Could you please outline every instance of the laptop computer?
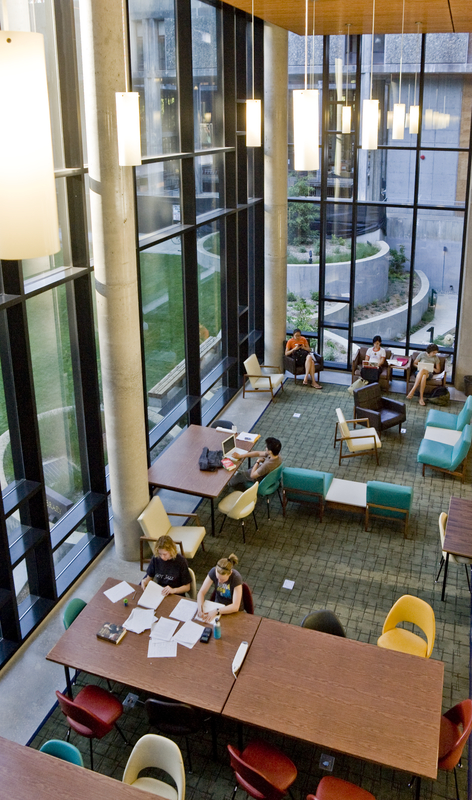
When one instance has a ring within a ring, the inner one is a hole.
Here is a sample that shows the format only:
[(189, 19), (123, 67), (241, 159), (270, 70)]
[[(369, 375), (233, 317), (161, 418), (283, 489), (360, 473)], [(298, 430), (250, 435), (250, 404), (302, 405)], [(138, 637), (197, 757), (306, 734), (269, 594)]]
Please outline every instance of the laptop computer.
[(226, 439), (222, 442), (223, 457), (229, 458), (234, 461), (238, 460), (231, 457), (234, 455), (247, 455), (247, 451), (243, 449), (236, 447), (235, 435), (231, 435)]

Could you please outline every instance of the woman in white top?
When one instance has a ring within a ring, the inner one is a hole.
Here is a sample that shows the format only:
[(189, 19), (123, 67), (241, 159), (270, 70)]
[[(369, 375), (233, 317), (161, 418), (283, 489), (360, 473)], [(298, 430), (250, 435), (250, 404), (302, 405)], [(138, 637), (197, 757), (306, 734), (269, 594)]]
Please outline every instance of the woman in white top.
[(419, 402), (420, 406), (425, 406), (425, 402), (423, 396), (427, 379), (435, 373), (440, 373), (440, 362), (438, 354), (438, 348), (434, 343), (427, 345), (426, 353), (420, 353), (414, 363), (415, 367), (420, 363), (430, 365), (432, 368), (423, 368), (418, 371), (415, 382), (412, 389), (407, 395), (407, 399), (412, 399), (419, 386), (420, 395)]
[(361, 369), (361, 377), (371, 383), (379, 382), (380, 375), (384, 364), (386, 360), (386, 351), (381, 346), (381, 337), (377, 334), (373, 339), (373, 343), (372, 347), (368, 349), (365, 357), (365, 361), (372, 362), (372, 366), (363, 366)]

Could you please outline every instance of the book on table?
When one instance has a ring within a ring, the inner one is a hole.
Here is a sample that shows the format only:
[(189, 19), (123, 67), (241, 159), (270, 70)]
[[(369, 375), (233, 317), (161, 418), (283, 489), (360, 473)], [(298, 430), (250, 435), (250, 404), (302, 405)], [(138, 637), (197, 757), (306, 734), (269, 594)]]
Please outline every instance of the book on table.
[(126, 629), (122, 626), (109, 622), (105, 622), (97, 633), (98, 638), (115, 644), (119, 644), (126, 634)]

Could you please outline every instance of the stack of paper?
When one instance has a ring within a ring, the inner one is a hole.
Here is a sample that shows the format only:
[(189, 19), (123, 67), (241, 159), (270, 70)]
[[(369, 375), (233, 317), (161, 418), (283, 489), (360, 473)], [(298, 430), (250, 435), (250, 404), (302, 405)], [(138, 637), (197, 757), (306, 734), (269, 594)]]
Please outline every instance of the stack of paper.
[(202, 626), (192, 621), (187, 621), (174, 635), (172, 640), (181, 644), (190, 649), (193, 647), (200, 638), (203, 632)]
[(141, 597), (138, 601), (138, 605), (146, 608), (155, 610), (163, 600), (164, 596), (162, 593), (162, 587), (151, 580), (146, 587)]
[(151, 630), (150, 637), (155, 640), (170, 641), (175, 631), (179, 624), (179, 622), (162, 617), (153, 623)]
[(123, 627), (127, 630), (139, 634), (150, 628), (155, 620), (154, 614), (152, 609), (134, 608), (127, 620), (123, 623)]
[(197, 602), (185, 599), (181, 599), (173, 610), (169, 616), (180, 621), (185, 622), (189, 620), (192, 620), (196, 613), (198, 608)]
[(253, 433), (243, 432), (239, 432), (241, 433), (237, 434), (236, 438), (242, 441), (251, 442), (255, 443), (254, 442), (259, 438), (259, 434)]

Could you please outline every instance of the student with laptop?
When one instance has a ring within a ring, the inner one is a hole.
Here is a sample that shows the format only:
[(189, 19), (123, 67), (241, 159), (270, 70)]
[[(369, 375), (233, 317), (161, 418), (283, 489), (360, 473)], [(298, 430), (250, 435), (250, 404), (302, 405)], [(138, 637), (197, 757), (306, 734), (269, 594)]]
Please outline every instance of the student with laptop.
[(420, 392), (419, 403), (421, 406), (425, 406), (424, 396), (424, 391), (427, 379), (432, 377), (433, 373), (440, 373), (440, 362), (438, 354), (438, 346), (431, 342), (426, 349), (426, 353), (420, 353), (413, 365), (418, 368), (415, 382), (411, 390), (407, 395), (407, 399), (412, 399), (418, 387)]
[(260, 480), (283, 463), (280, 454), (282, 446), (280, 441), (272, 436), (266, 439), (266, 451), (244, 451), (244, 454), (234, 454), (234, 459), (241, 461), (245, 458), (257, 458), (251, 469), (243, 470), (239, 470), (230, 480), (229, 485), (234, 487), (240, 484), (245, 484), (245, 488), (248, 488), (247, 484), (250, 484)]

